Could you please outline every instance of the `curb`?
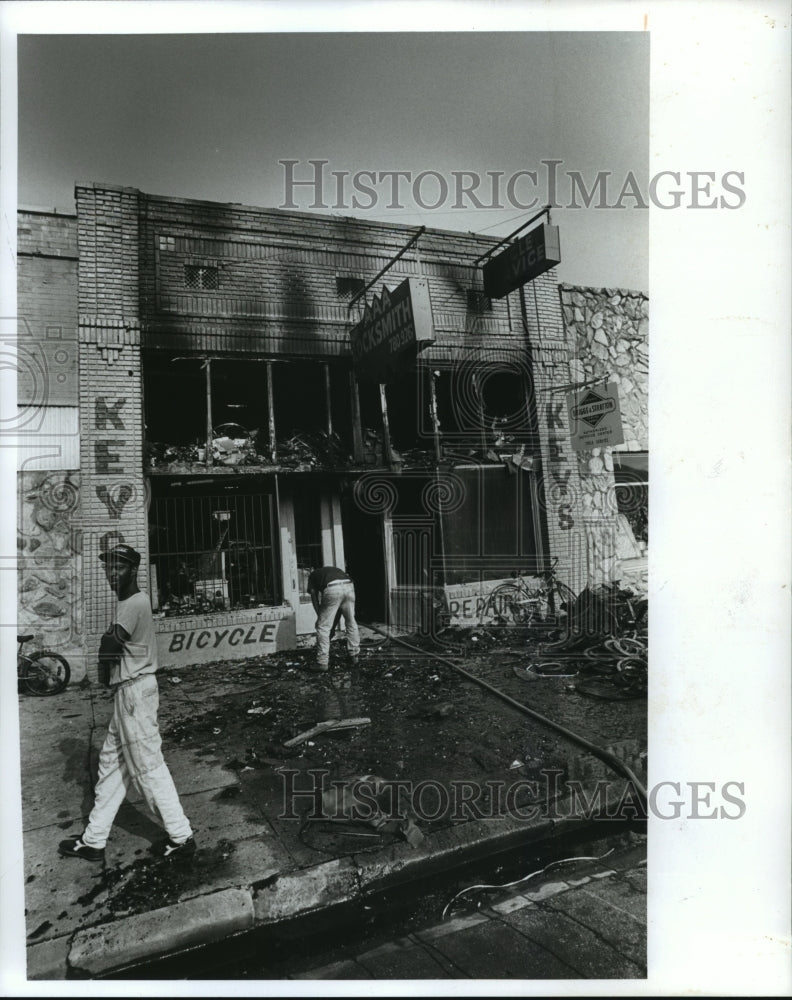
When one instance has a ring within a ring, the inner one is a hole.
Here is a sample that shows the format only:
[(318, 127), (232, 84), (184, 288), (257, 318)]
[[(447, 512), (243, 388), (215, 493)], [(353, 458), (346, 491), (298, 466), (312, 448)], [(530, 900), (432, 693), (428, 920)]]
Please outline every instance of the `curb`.
[(253, 926), (253, 901), (249, 891), (237, 889), (229, 889), (206, 896), (197, 897), (175, 905), (128, 917), (121, 921), (76, 932), (68, 957), (70, 968), (89, 975), (98, 975), (122, 968), (141, 960), (155, 958), (187, 947), (210, 943)]
[(78, 931), (74, 934), (28, 947), (28, 979), (56, 979), (98, 977), (165, 958), (192, 947), (217, 943), (235, 934), (309, 917), (320, 912), (363, 901), (378, 893), (528, 843), (551, 839), (589, 824), (584, 820), (521, 819), (512, 815), (496, 819), (474, 820), (435, 832), (416, 848), (400, 841), (377, 853), (340, 858), (265, 880), (258, 888), (252, 878), (250, 888), (236, 888), (207, 893), (164, 908), (130, 916), (113, 922)]

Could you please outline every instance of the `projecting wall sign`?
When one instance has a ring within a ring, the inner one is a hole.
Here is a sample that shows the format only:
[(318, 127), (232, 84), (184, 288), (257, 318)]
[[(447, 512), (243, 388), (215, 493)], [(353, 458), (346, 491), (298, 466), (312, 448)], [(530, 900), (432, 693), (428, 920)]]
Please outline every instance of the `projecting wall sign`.
[(386, 288), (366, 306), (361, 321), (351, 330), (350, 337), (355, 366), (359, 373), (383, 383), (398, 375), (403, 368), (404, 361), (411, 361), (415, 351), (419, 351), (435, 340), (428, 284), (425, 279), (407, 278), (392, 293)]
[(561, 261), (559, 231), (557, 226), (544, 224), (532, 230), (512, 244), (500, 254), (486, 263), (482, 270), (485, 294), (491, 298), (500, 298), (537, 277)]

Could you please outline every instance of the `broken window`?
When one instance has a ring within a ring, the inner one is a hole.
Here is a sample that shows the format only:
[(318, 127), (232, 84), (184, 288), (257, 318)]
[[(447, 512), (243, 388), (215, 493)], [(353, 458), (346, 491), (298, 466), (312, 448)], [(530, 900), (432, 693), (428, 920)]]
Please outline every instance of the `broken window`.
[(207, 480), (169, 479), (155, 478), (151, 480), (152, 499), (149, 514), (149, 532), (151, 591), (154, 605), (167, 615), (189, 615), (247, 608), (279, 603), (273, 540), (274, 498), (258, 484), (212, 477)]
[(468, 289), (466, 293), (467, 310), (476, 314), (480, 314), (492, 312), (492, 302), (491, 298), (485, 295), (483, 291), (471, 289)]
[(214, 464), (265, 464), (269, 457), (269, 422), (266, 363), (253, 359), (239, 360), (211, 359), (211, 395), (213, 458)]
[(648, 504), (649, 500), (648, 459), (648, 452), (612, 452), (617, 510), (628, 521), (637, 545), (645, 551), (648, 546)]
[[(351, 462), (350, 448), (346, 442), (351, 438), (351, 420), (349, 425), (350, 431), (343, 440), (335, 431), (338, 420), (334, 418), (330, 409), (333, 393), (329, 393), (325, 364), (320, 362), (290, 361), (273, 363), (273, 381), (274, 413), (277, 442), (276, 447), (278, 464), (304, 471), (319, 467), (342, 466)], [(341, 396), (341, 387), (336, 384), (337, 395)], [(331, 420), (334, 428), (330, 432)], [(331, 378), (330, 389), (334, 386)]]
[(430, 461), (434, 456), (434, 436), (432, 432), (428, 379), (425, 370), (417, 364), (412, 370), (386, 386), (386, 394), (389, 430), (393, 447), (400, 452), (404, 461), (419, 460), (422, 452)]
[(207, 434), (211, 437), (212, 463), (219, 465), (260, 465), (269, 463), (269, 432), (266, 364), (253, 359), (189, 358), (147, 351), (144, 356), (145, 410), (147, 457), (150, 466), (206, 461)]
[(363, 290), (366, 284), (363, 278), (352, 276), (336, 276), (336, 291), (339, 296), (349, 298)]
[[(147, 460), (151, 467), (180, 463), (206, 462), (207, 433), (210, 437), (211, 465), (268, 465), (277, 464), (303, 471), (313, 468), (343, 467), (352, 464), (353, 426), (349, 368), (346, 362), (267, 361), (259, 358), (189, 358), (151, 351), (144, 353), (145, 409)], [(272, 379), (272, 400), (270, 404), (268, 370)]]
[(360, 379), (357, 383), (357, 388), (360, 407), (360, 419), (362, 431), (363, 458), (364, 464), (374, 466), (383, 466), (388, 463), (385, 455), (381, 397), (379, 384), (373, 382), (367, 379)]
[(199, 460), (199, 450), (205, 449), (207, 418), (206, 374), (203, 359), (178, 357), (160, 352), (144, 352), (143, 363), (145, 411), (145, 433), (147, 458), (151, 465), (177, 461), (190, 462)]
[(351, 369), (348, 363), (342, 362), (330, 362), (327, 366), (329, 381), (330, 409), (331, 421), (329, 426), (332, 432), (337, 438), (344, 452), (345, 463), (351, 462), (354, 445), (352, 402)]

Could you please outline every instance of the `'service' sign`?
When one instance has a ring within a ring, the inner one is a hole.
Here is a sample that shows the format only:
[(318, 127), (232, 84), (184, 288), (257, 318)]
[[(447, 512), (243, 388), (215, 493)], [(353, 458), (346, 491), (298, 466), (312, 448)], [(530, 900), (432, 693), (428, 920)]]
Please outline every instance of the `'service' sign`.
[(501, 298), (550, 269), (561, 261), (559, 231), (557, 226), (542, 224), (521, 237), (504, 251), (487, 262), (482, 269), (485, 295), (491, 298)]
[(385, 288), (365, 307), (362, 319), (349, 333), (355, 366), (359, 373), (385, 383), (400, 372), (405, 357), (410, 359), (414, 351), (419, 351), (435, 340), (428, 284), (425, 278), (407, 278), (392, 292)]

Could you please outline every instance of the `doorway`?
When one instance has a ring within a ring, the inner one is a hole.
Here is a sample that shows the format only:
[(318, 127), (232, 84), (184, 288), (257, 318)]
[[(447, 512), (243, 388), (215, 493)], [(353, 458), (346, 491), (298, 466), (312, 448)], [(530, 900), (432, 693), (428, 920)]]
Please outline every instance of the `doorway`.
[(381, 513), (369, 513), (360, 509), (350, 489), (346, 489), (342, 496), (342, 528), (346, 570), (355, 584), (356, 598), (356, 617), (365, 622), (387, 622), (388, 597), (383, 528), (383, 518)]

